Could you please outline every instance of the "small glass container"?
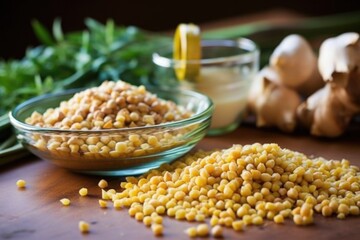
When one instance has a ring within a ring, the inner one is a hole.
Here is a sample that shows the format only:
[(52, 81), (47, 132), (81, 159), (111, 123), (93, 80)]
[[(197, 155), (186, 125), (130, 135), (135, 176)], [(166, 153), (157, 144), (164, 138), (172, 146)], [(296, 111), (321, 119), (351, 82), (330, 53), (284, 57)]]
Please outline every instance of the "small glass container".
[(173, 54), (171, 47), (165, 47), (154, 53), (152, 57), (153, 62), (156, 66), (156, 70), (155, 81), (163, 87), (176, 87), (180, 89), (190, 89), (204, 94), (210, 97), (214, 104), (214, 111), (211, 126), (208, 135), (218, 135), (227, 133), (236, 129), (241, 122), (246, 105), (249, 90), (253, 79), (259, 68), (259, 57), (260, 53), (256, 44), (250, 39), (241, 38), (234, 40), (204, 40), (201, 42), (202, 58), (199, 60), (190, 60), (185, 63), (187, 67), (200, 68), (199, 75), (187, 77), (183, 80), (177, 80), (176, 75), (176, 70), (184, 65), (184, 60), (175, 60), (172, 58)]

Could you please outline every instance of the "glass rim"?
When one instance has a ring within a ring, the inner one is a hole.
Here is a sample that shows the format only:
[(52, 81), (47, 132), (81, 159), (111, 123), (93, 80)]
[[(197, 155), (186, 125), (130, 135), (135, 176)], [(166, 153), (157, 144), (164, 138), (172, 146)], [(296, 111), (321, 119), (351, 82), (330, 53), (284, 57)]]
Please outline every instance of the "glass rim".
[(197, 64), (206, 65), (219, 64), (219, 63), (235, 61), (242, 63), (247, 63), (257, 61), (258, 56), (260, 52), (258, 45), (253, 41), (249, 39), (245, 38), (239, 38), (235, 39), (221, 39), (201, 40), (201, 47), (221, 46), (226, 47), (233, 47), (233, 48), (245, 50), (246, 52), (230, 56), (209, 58), (205, 58), (198, 60), (176, 60), (172, 58), (164, 57), (165, 53), (172, 53), (173, 49), (169, 46), (164, 47), (160, 50), (152, 54), (152, 61), (157, 65), (163, 67), (172, 67), (177, 66), (186, 62), (186, 64)]

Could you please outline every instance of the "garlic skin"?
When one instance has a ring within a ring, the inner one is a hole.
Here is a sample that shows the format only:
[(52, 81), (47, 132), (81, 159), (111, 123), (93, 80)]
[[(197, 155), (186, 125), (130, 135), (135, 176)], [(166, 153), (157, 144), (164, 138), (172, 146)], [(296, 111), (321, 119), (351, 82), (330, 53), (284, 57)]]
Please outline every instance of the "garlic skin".
[[(286, 132), (292, 132), (298, 124), (310, 130), (311, 135), (326, 137), (337, 137), (343, 134), (354, 116), (360, 113), (360, 34), (352, 32), (348, 32), (325, 40), (320, 47), (318, 60), (310, 45), (302, 36), (294, 34), (287, 36), (274, 51), (270, 58), (270, 64), (258, 73), (251, 90), (248, 103), (250, 111), (256, 114), (257, 127), (270, 126), (275, 126)], [(305, 97), (302, 103), (301, 96)]]
[(270, 79), (276, 77), (276, 73), (273, 71), (267, 66), (260, 70), (256, 75), (249, 91), (247, 106), (248, 110), (253, 113), (256, 113), (257, 106), (259, 103), (258, 104), (258, 99), (262, 96), (267, 84), (269, 84), (270, 83), (263, 78)]
[(318, 64), (319, 71), (326, 85), (321, 89), (312, 95), (303, 103), (298, 107), (297, 114), (299, 120), (302, 125), (310, 129), (310, 133), (315, 136), (336, 137), (342, 135), (345, 131), (351, 120), (354, 115), (360, 112), (360, 37), (358, 33), (348, 32), (332, 38), (327, 39), (320, 45)]
[(316, 136), (333, 137), (337, 137), (344, 133), (353, 115), (360, 110), (356, 105), (352, 104), (345, 89), (340, 87), (329, 84), (326, 84), (325, 87), (319, 90), (309, 97), (306, 101), (299, 105), (297, 111), (297, 115), (300, 123), (304, 126), (310, 129), (310, 133)]
[(296, 91), (281, 85), (279, 85), (271, 81), (265, 76), (269, 69), (265, 67), (259, 74), (255, 80), (249, 95), (249, 110), (256, 114), (256, 123), (257, 127), (270, 127), (275, 126), (285, 132), (292, 132), (296, 127), (296, 108), (301, 104), (301, 99), (299, 95)]
[(345, 88), (346, 92), (347, 92), (352, 103), (360, 106), (360, 36), (358, 33), (350, 32), (339, 35), (339, 36), (325, 40), (320, 47), (319, 54), (319, 60), (318, 62), (319, 70), (325, 82)]
[(360, 34), (352, 32), (348, 32), (332, 38), (326, 39), (321, 45), (319, 50), (319, 54), (318, 65), (319, 71), (324, 81), (339, 85), (340, 86), (347, 87), (351, 72), (355, 71), (359, 71), (360, 63)]
[(319, 76), (317, 68), (317, 58), (314, 53), (309, 43), (301, 36), (296, 34), (292, 34), (284, 38), (280, 44), (276, 47), (274, 51), (270, 57), (270, 67), (277, 73), (278, 77), (273, 79), (272, 80), (278, 84), (297, 89), (303, 85), (311, 79), (312, 82), (319, 84)]
[(351, 72), (348, 79), (348, 83), (345, 89), (351, 102), (352, 103), (356, 105), (360, 108), (360, 60), (359, 62), (359, 66)]

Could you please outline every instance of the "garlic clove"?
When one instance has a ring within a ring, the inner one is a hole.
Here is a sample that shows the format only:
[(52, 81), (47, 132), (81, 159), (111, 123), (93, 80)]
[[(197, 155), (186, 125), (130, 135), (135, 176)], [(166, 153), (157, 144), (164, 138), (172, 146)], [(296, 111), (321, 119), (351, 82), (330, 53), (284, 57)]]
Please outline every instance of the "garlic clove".
[(348, 32), (332, 38), (326, 39), (321, 45), (319, 51), (318, 67), (321, 75), (324, 81), (331, 82), (340, 86), (344, 87), (348, 85), (348, 82), (351, 72), (360, 67), (360, 34), (352, 32)]
[(279, 75), (271, 80), (281, 85), (284, 85), (288, 87), (295, 88), (305, 83), (313, 74), (316, 70), (317, 66), (317, 59), (309, 43), (301, 36), (296, 34), (292, 34), (284, 38), (280, 44), (276, 47), (274, 51), (270, 57), (270, 67)]

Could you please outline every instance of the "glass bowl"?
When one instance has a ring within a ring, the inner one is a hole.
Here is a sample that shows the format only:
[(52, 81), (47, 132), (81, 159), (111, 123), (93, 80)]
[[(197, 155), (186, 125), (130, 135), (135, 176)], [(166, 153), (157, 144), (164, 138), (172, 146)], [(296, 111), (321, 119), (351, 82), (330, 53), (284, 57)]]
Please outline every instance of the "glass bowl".
[[(44, 95), (29, 100), (17, 106), (9, 115), (11, 123), (15, 129), (18, 140), (35, 155), (56, 165), (75, 171), (89, 174), (115, 176), (142, 174), (150, 169), (158, 167), (162, 164), (170, 162), (190, 151), (206, 134), (211, 122), (211, 118), (213, 110), (213, 103), (207, 96), (193, 91), (181, 90), (171, 90), (146, 88), (147, 90), (155, 94), (160, 98), (173, 101), (194, 113), (190, 118), (182, 120), (152, 126), (99, 130), (64, 130), (52, 128), (43, 128), (30, 125), (25, 123), (25, 119), (30, 116), (32, 112), (37, 111), (42, 114), (47, 108), (59, 106), (60, 102), (71, 98), (79, 89), (70, 90), (60, 93)], [(129, 143), (129, 136), (135, 136), (139, 138), (138, 144), (129, 146), (122, 152), (114, 151), (117, 144)], [(105, 152), (100, 150), (103, 145), (109, 146), (110, 151)], [(146, 144), (149, 138), (153, 140), (152, 144)]]

